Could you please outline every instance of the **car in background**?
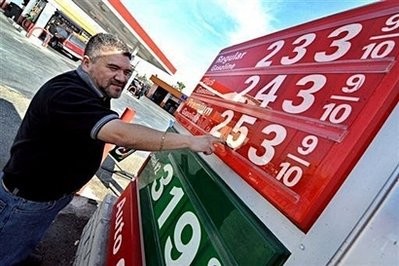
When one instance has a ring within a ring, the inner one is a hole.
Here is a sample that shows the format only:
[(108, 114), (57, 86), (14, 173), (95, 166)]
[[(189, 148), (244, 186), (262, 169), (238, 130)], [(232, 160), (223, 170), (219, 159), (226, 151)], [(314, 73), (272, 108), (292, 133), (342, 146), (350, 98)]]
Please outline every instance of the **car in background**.
[(130, 86), (129, 86), (127, 90), (134, 96), (138, 97), (139, 99), (141, 96), (141, 91), (143, 90), (144, 84), (142, 82), (135, 78), (132, 82)]
[(74, 32), (69, 32), (61, 27), (56, 27), (56, 31), (53, 35), (48, 44), (53, 48), (59, 51), (64, 53), (68, 56), (75, 61), (81, 60), (83, 57), (86, 44), (88, 41), (78, 34)]

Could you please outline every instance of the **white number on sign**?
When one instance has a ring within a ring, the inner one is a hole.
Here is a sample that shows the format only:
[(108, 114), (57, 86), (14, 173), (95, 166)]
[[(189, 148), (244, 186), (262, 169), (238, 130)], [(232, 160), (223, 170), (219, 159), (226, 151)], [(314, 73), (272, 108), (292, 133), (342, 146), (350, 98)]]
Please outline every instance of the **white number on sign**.
[(222, 265), (218, 259), (216, 258), (211, 258), (208, 263), (207, 266), (222, 266)]
[(333, 41), (329, 47), (336, 47), (335, 52), (331, 54), (327, 54), (326, 52), (317, 52), (314, 57), (316, 62), (326, 62), (333, 61), (340, 58), (346, 54), (349, 50), (351, 46), (350, 40), (352, 39), (360, 33), (362, 29), (362, 25), (358, 23), (353, 24), (345, 25), (333, 31), (328, 37), (331, 38), (340, 36), (343, 32), (347, 32), (343, 37)]
[[(298, 184), (301, 179), (303, 175), (303, 170), (300, 166), (294, 165), (290, 165), (292, 164), (288, 162), (284, 162), (280, 164), (281, 169), (275, 178), (278, 180), (282, 180), (283, 184), (288, 187), (292, 187)], [(301, 143), (302, 146), (297, 147), (297, 152), (302, 155), (307, 155), (313, 152), (317, 146), (318, 142), (318, 138), (313, 135), (308, 135), (304, 137)], [(288, 154), (288, 158), (289, 157), (297, 162), (301, 163), (302, 165), (309, 166), (308, 162), (292, 154)]]
[(268, 50), (272, 50), (272, 52), (260, 60), (255, 66), (256, 67), (266, 67), (271, 65), (272, 61), (267, 61), (271, 58), (281, 50), (284, 45), (284, 40), (280, 40), (278, 41), (273, 43), (266, 49)]
[(376, 43), (372, 43), (362, 48), (364, 49), (361, 49), (366, 51), (362, 55), (361, 59), (374, 58), (383, 58), (387, 56), (391, 53), (395, 46), (395, 42), (391, 40), (387, 40), (378, 44)]
[(166, 207), (158, 219), (158, 224), (159, 228), (161, 228), (172, 212), (184, 195), (182, 188), (174, 187), (173, 187), (170, 192), (170, 195), (172, 195), (172, 199), (171, 200)]
[[(167, 175), (166, 176), (159, 179), (154, 180), (154, 181), (151, 187), (151, 195), (153, 200), (156, 201), (160, 198), (163, 192), (164, 186), (168, 185), (172, 179), (173, 175), (173, 168), (170, 164), (166, 164), (163, 168)], [(157, 190), (158, 180), (159, 182), (159, 187)]]
[(126, 259), (122, 258), (116, 263), (116, 266), (125, 266), (125, 260)]
[(318, 139), (316, 136), (312, 135), (307, 135), (302, 141), (302, 146), (298, 147), (297, 149), (298, 153), (302, 154), (303, 155), (307, 155), (311, 153), (316, 148), (318, 143)]
[(273, 133), (275, 134), (274, 138), (270, 139), (264, 139), (261, 145), (265, 150), (263, 154), (258, 155), (258, 149), (251, 146), (248, 151), (248, 157), (255, 165), (263, 166), (270, 162), (273, 158), (275, 153), (275, 149), (274, 147), (282, 143), (286, 137), (287, 133), (286, 129), (282, 125), (272, 124), (265, 127), (262, 131), (262, 133), (269, 134)]
[(323, 114), (320, 120), (325, 121), (328, 119), (331, 123), (337, 124), (341, 123), (347, 119), (351, 113), (352, 109), (352, 107), (348, 104), (344, 104), (336, 105), (336, 103), (333, 103), (323, 106), (323, 109), (327, 109), (326, 110)]
[(399, 28), (399, 14), (396, 14), (387, 19), (387, 20), (385, 24), (386, 26), (381, 29), (384, 32), (386, 32), (394, 30)]
[(221, 115), (221, 116), (226, 118), (223, 122), (217, 125), (210, 130), (210, 134), (218, 138), (222, 137), (222, 134), (220, 130), (221, 130), (231, 122), (234, 116), (234, 112), (231, 110), (225, 110)]
[(279, 75), (267, 84), (261, 89), (258, 92), (255, 96), (255, 99), (262, 101), (260, 105), (262, 107), (267, 107), (270, 102), (274, 102), (275, 101), (277, 97), (276, 93), (287, 76), (288, 75)]
[(310, 83), (314, 84), (308, 89), (304, 90), (300, 90), (297, 95), (303, 99), (299, 105), (294, 105), (292, 100), (284, 100), (282, 107), (285, 112), (297, 114), (303, 112), (307, 110), (311, 107), (315, 100), (313, 93), (318, 91), (325, 85), (326, 81), (326, 77), (324, 75), (316, 74), (306, 76), (299, 80), (296, 84), (301, 86)]
[(256, 76), (252, 76), (246, 79), (244, 83), (247, 84), (249, 84), (249, 86), (236, 95), (234, 96), (233, 101), (240, 101), (242, 95), (245, 95), (254, 89), (257, 84), (259, 83), (260, 79), (260, 77), (255, 75)]
[(302, 176), (303, 172), (303, 170), (298, 166), (293, 166), (288, 162), (284, 162), (280, 164), (281, 169), (276, 177), (277, 181), (283, 179), (283, 184), (288, 187), (292, 187), (296, 185), (300, 180)]
[(233, 134), (229, 134), (226, 141), (227, 141), (228, 146), (229, 146), (234, 149), (238, 148), (243, 144), (247, 137), (248, 133), (248, 128), (244, 126), (241, 124), (248, 123), (252, 125), (255, 123), (256, 119), (257, 118), (246, 115), (242, 115), (232, 130)]
[(291, 58), (287, 56), (282, 57), (281, 62), (281, 64), (286, 65), (294, 64), (295, 63), (302, 59), (306, 53), (307, 49), (305, 48), (307, 47), (313, 42), (316, 37), (316, 34), (312, 33), (311, 33), (301, 36), (294, 41), (293, 44), (300, 44), (299, 46), (295, 47), (293, 51), (297, 54), (292, 58)]
[(346, 83), (347, 86), (341, 88), (342, 92), (348, 93), (352, 93), (360, 89), (363, 84), (365, 80), (365, 75), (361, 74), (355, 74), (348, 78), (347, 82)]
[[(183, 213), (177, 222), (176, 225), (173, 236), (173, 243), (170, 236), (167, 238), (164, 251), (164, 254), (166, 265), (174, 265), (178, 266), (183, 265), (191, 265), (192, 262), (196, 255), (200, 245), (201, 235), (201, 229), (199, 221), (195, 214), (189, 211)], [(188, 241), (185, 237), (183, 243), (183, 232), (186, 227), (190, 227), (191, 237)], [(172, 258), (172, 249), (175, 248), (180, 254), (176, 259)], [(172, 246), (174, 241), (175, 246), (176, 247)]]

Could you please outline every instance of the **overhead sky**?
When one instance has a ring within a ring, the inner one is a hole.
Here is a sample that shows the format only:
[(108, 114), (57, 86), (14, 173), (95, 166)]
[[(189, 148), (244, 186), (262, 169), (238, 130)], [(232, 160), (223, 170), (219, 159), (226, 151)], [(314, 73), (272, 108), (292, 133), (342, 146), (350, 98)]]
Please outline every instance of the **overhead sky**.
[[(221, 49), (236, 44), (280, 30), (316, 19), (374, 2), (376, 0), (244, 0), (122, 0), (123, 4), (127, 7), (139, 23), (177, 69), (176, 76), (172, 79), (163, 73), (157, 73), (159, 77), (174, 86), (178, 80), (186, 85), (185, 93), (190, 93)], [(137, 67), (140, 75), (147, 74), (147, 78), (156, 72), (144, 62), (140, 62)]]

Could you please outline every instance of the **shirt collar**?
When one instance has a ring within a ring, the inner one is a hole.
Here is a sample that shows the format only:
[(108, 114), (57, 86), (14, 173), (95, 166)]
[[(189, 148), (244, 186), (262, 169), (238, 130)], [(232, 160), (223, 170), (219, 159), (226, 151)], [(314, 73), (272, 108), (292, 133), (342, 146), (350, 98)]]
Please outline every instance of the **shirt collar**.
[(88, 85), (91, 90), (95, 92), (98, 96), (104, 100), (108, 99), (107, 95), (100, 90), (94, 83), (87, 72), (83, 70), (82, 66), (78, 66), (78, 67), (76, 70), (77, 73), (82, 80)]

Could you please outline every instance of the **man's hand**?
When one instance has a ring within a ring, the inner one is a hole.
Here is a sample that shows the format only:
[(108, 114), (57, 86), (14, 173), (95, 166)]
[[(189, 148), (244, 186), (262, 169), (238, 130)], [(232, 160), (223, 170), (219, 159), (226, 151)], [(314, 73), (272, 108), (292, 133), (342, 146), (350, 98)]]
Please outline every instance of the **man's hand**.
[(196, 136), (192, 136), (192, 139), (190, 143), (190, 149), (193, 151), (198, 152), (202, 152), (207, 155), (209, 155), (213, 153), (218, 145), (221, 145), (225, 143), (224, 139), (214, 137), (214, 136), (208, 134), (206, 135)]

